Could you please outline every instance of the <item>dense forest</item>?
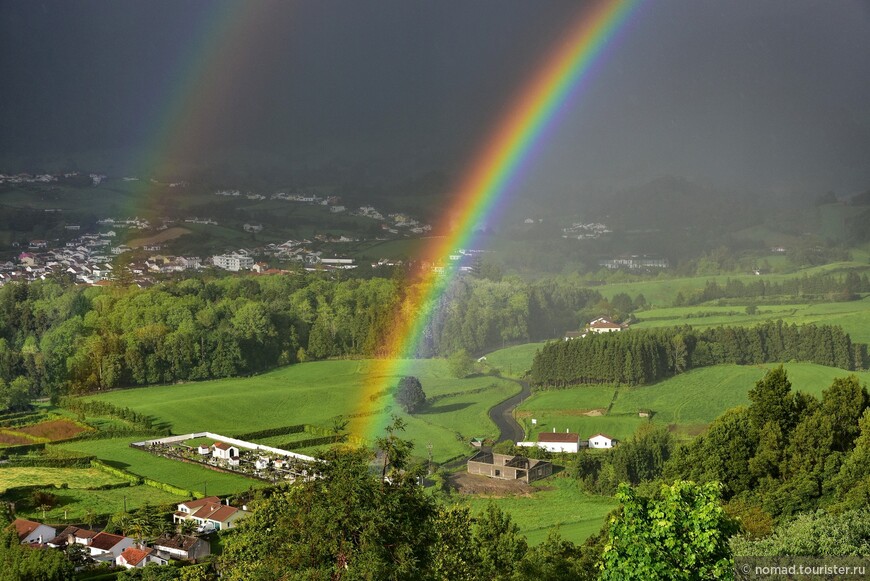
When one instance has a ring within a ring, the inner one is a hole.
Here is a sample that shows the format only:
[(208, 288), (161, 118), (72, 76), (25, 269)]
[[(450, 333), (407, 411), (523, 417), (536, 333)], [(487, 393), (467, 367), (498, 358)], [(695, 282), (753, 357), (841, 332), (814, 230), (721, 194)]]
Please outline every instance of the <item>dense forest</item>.
[[(67, 286), (51, 281), (28, 284), (10, 284), (0, 288), (0, 385), (25, 386), (31, 397), (84, 392), (122, 386), (209, 379), (253, 373), (286, 364), (330, 357), (365, 357), (390, 355), (382, 351), (396, 316), (414, 316), (415, 295), (422, 289), (389, 279), (331, 281), (311, 274), (257, 277), (229, 277), (210, 280), (193, 279), (164, 283), (145, 289), (118, 286), (106, 288)], [(445, 356), (462, 349), (473, 354), (509, 342), (522, 342), (548, 337), (581, 324), (601, 299), (598, 293), (564, 281), (548, 280), (530, 285), (517, 279), (491, 280), (466, 277), (452, 283), (428, 327), (420, 356)]]
[(789, 325), (777, 320), (752, 327), (717, 327), (697, 331), (689, 326), (598, 334), (592, 333), (581, 339), (549, 343), (536, 354), (530, 374), (532, 384), (544, 387), (561, 387), (578, 384), (597, 383), (647, 384), (690, 369), (720, 364), (750, 365), (794, 360), (841, 368), (846, 370), (865, 369), (868, 362), (867, 345), (853, 342), (840, 327), (825, 325)]

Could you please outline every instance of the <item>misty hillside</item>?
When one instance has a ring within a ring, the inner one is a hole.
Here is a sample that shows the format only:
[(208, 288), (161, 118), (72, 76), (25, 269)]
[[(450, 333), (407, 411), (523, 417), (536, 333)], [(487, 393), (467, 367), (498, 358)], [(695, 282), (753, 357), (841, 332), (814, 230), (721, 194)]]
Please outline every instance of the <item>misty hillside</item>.
[(681, 177), (668, 176), (655, 179), (599, 201), (602, 218), (617, 230), (674, 230), (697, 229), (718, 232), (728, 231), (750, 226), (761, 221), (758, 205), (752, 198), (731, 193), (726, 194), (711, 187), (698, 184)]

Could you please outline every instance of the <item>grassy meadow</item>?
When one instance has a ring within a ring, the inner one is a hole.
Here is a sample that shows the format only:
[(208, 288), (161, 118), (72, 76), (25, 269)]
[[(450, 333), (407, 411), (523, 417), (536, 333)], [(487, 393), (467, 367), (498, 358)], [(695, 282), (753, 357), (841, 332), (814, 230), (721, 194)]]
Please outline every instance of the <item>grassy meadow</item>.
[(104, 471), (92, 468), (57, 468), (35, 467), (7, 467), (0, 470), (0, 494), (13, 487), (33, 485), (35, 483), (39, 483), (58, 487), (65, 484), (72, 488), (86, 488), (107, 485), (119, 484), (125, 481)]
[[(432, 443), (433, 460), (440, 462), (468, 451), (467, 439), (474, 436), (491, 437), (497, 435), (496, 427), (489, 419), (487, 413), (490, 407), (519, 391), (520, 387), (515, 383), (487, 376), (456, 379), (450, 375), (447, 363), (442, 360), (407, 361), (404, 374), (418, 376), (428, 398), (435, 398), (434, 402), (412, 415), (405, 414), (386, 393), (375, 401), (362, 401), (361, 388), (371, 369), (371, 361), (338, 360), (309, 363), (282, 368), (259, 376), (115, 391), (95, 397), (152, 416), (160, 422), (169, 423), (174, 433), (211, 431), (227, 435), (297, 424), (310, 424), (329, 427), (336, 416), (367, 412), (373, 415), (354, 419), (350, 425), (351, 433), (367, 438), (377, 436), (377, 426), (393, 413), (407, 421), (406, 436), (416, 444), (417, 455), (426, 456), (426, 444)], [(384, 385), (396, 385), (398, 376), (380, 378)], [(119, 454), (129, 459), (126, 451)], [(283, 441), (293, 440), (284, 436)]]
[(579, 543), (600, 530), (608, 513), (619, 504), (612, 498), (592, 495), (581, 490), (576, 482), (569, 478), (552, 477), (534, 484), (536, 491), (530, 495), (495, 497), (477, 497), (454, 495), (457, 504), (467, 506), (475, 513), (483, 511), (490, 502), (511, 514), (513, 520), (527, 538), (530, 544), (537, 544), (546, 539), (551, 528), (557, 527), (563, 539)]
[[(749, 403), (747, 393), (772, 365), (757, 366), (721, 365), (712, 367), (696, 369), (652, 385), (635, 387), (619, 386), (580, 386), (568, 389), (537, 392), (519, 406), (515, 414), (530, 436), (555, 428), (561, 432), (567, 429), (586, 437), (600, 431), (617, 438), (629, 438), (640, 424), (650, 421), (666, 424), (679, 434), (692, 435), (699, 433), (709, 423), (728, 408)], [(838, 377), (848, 376), (850, 372), (835, 368), (806, 363), (789, 363), (785, 365), (794, 391), (802, 391), (818, 396)], [(650, 409), (654, 414), (651, 420), (637, 416), (640, 409)], [(855, 372), (862, 383), (870, 383), (870, 372)], [(606, 410), (612, 399), (614, 405), (602, 415), (587, 415), (592, 410)], [(537, 425), (531, 425), (531, 418), (537, 419)]]
[(63, 450), (95, 455), (112, 466), (126, 470), (134, 474), (152, 479), (185, 489), (216, 495), (224, 495), (264, 485), (262, 481), (252, 479), (237, 475), (214, 471), (195, 465), (161, 457), (130, 447), (131, 437), (96, 440), (84, 440), (53, 445)]
[(123, 511), (125, 504), (128, 511), (142, 507), (146, 504), (155, 505), (172, 505), (189, 499), (148, 486), (141, 485), (104, 490), (94, 490), (73, 488), (63, 489), (48, 488), (45, 490), (57, 496), (57, 502), (54, 507), (44, 512), (26, 502), (16, 501), (16, 516), (23, 518), (29, 518), (56, 524), (65, 523), (78, 523), (87, 522), (87, 516), (89, 512), (94, 515), (109, 515)]

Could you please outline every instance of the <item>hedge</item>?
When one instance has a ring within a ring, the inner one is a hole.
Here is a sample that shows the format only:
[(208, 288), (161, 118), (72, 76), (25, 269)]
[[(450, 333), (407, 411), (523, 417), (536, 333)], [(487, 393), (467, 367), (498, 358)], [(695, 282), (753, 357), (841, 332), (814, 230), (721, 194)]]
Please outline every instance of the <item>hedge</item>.
[(330, 444), (345, 440), (343, 436), (333, 434), (333, 435), (304, 439), (291, 442), (278, 446), (278, 448), (286, 449), (290, 450)]
[(91, 460), (91, 466), (95, 468), (103, 471), (122, 479), (126, 480), (133, 485), (139, 485), (143, 483), (143, 478), (139, 476), (118, 468), (113, 467), (98, 459)]
[(36, 467), (59, 468), (86, 468), (92, 466), (92, 461), (97, 459), (93, 456), (65, 457), (61, 457), (21, 455), (10, 458), (6, 465), (10, 467)]
[(201, 492), (189, 490), (178, 487), (148, 478), (143, 478), (143, 484), (177, 495), (193, 498), (203, 498), (205, 495)]
[(45, 449), (46, 443), (37, 443), (33, 444), (11, 446), (0, 449), (0, 454), (5, 456), (14, 455), (25, 454), (32, 451)]
[(232, 436), (234, 438), (242, 440), (247, 440), (292, 434), (306, 431), (306, 425), (291, 425), (239, 434)]

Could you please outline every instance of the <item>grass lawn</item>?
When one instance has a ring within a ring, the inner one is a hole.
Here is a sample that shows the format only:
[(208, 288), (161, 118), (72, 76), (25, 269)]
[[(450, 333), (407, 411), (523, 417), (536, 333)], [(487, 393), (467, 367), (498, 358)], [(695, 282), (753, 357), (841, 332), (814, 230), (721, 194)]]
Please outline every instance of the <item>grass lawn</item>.
[(11, 487), (30, 485), (38, 483), (57, 486), (66, 484), (71, 488), (84, 488), (97, 487), (109, 484), (118, 484), (126, 481), (100, 470), (91, 468), (56, 468), (34, 467), (2, 467), (0, 471), (0, 493), (4, 492)]
[[(694, 435), (727, 409), (749, 403), (747, 393), (773, 364), (762, 366), (723, 365), (693, 370), (649, 386), (619, 387), (613, 407), (607, 415), (589, 417), (584, 413), (591, 409), (607, 408), (615, 391), (614, 386), (582, 386), (569, 389), (537, 392), (517, 408), (516, 416), (531, 439), (540, 432), (556, 430), (563, 433), (566, 429), (586, 437), (600, 431), (614, 437), (624, 439), (630, 437), (639, 426), (648, 420), (637, 416), (639, 409), (651, 409), (654, 413), (653, 422), (671, 425), (680, 433)], [(823, 390), (829, 387), (835, 378), (850, 375), (848, 371), (807, 363), (785, 363), (793, 391), (803, 391), (820, 397)], [(870, 372), (855, 372), (862, 383), (870, 384)], [(531, 418), (537, 419), (537, 425), (531, 425)]]
[[(612, 413), (635, 414), (639, 408), (648, 408), (656, 412), (652, 421), (687, 426), (709, 423), (728, 408), (749, 403), (747, 393), (772, 365), (756, 366), (722, 365), (694, 370), (652, 385), (630, 388), (620, 388)], [(803, 391), (820, 397), (822, 391), (830, 386), (834, 378), (850, 375), (848, 371), (806, 363), (785, 364), (793, 391)], [(867, 383), (870, 376), (868, 372), (855, 373), (863, 383)]]
[[(127, 510), (133, 510), (146, 504), (155, 505), (165, 505), (176, 504), (188, 499), (149, 486), (142, 485), (105, 490), (85, 490), (72, 488), (59, 490), (51, 488), (46, 490), (55, 495), (58, 501), (55, 507), (45, 512), (45, 521), (49, 523), (80, 523), (85, 522), (86, 515), (89, 510), (96, 515), (109, 515), (123, 510), (126, 501)], [(43, 520), (43, 512), (26, 503), (16, 502), (17, 517)]]
[(740, 280), (746, 283), (753, 282), (761, 278), (770, 282), (779, 282), (801, 276), (833, 271), (849, 268), (868, 269), (866, 262), (850, 261), (832, 263), (801, 270), (795, 273), (783, 274), (772, 274), (759, 277), (753, 274), (736, 274), (701, 276), (678, 278), (665, 278), (635, 282), (607, 284), (596, 288), (605, 298), (610, 298), (619, 293), (626, 293), (633, 298), (642, 293), (648, 302), (655, 307), (663, 307), (671, 305), (678, 292), (682, 292), (686, 296), (703, 289), (707, 281), (715, 281), (721, 285), (725, 284), (728, 279), (735, 280)]
[(537, 544), (543, 541), (551, 528), (557, 525), (563, 538), (578, 544), (599, 531), (604, 524), (606, 515), (619, 504), (613, 498), (591, 495), (581, 490), (575, 481), (569, 478), (552, 477), (539, 482), (535, 486), (542, 489), (529, 496), (519, 496), (494, 498), (454, 496), (458, 500), (457, 504), (469, 506), (474, 514), (482, 511), (491, 502), (503, 510), (510, 513), (514, 522), (519, 526), (522, 533), (526, 535), (530, 544)]
[(808, 323), (838, 325), (856, 342), (870, 343), (870, 296), (858, 301), (806, 304), (776, 305), (760, 305), (756, 315), (746, 315), (744, 306), (720, 306), (701, 305), (689, 307), (660, 308), (636, 313), (639, 320), (632, 328), (646, 328), (672, 326), (686, 324), (699, 328), (724, 325), (741, 326), (752, 326), (763, 322), (781, 319), (785, 322), (799, 325)]
[(191, 464), (156, 456), (147, 452), (129, 447), (130, 438), (114, 438), (110, 439), (72, 442), (54, 445), (62, 449), (92, 454), (116, 467), (125, 469), (135, 474), (186, 489), (202, 492), (206, 492), (210, 495), (225, 495), (264, 485), (261, 481), (240, 476), (211, 470)]
[(491, 367), (499, 369), (504, 376), (521, 377), (526, 371), (531, 369), (532, 362), (538, 350), (542, 348), (546, 343), (542, 342), (538, 343), (529, 343), (505, 348), (486, 354), (486, 363)]
[[(437, 401), (411, 416), (404, 414), (388, 394), (373, 403), (360, 402), (363, 384), (367, 379), (372, 362), (340, 360), (308, 363), (286, 367), (255, 377), (123, 390), (101, 395), (96, 398), (155, 417), (158, 421), (170, 423), (174, 434), (207, 430), (226, 435), (304, 423), (329, 427), (334, 416), (354, 414), (369, 407), (379, 412), (373, 416), (359, 419), (352, 423), (353, 433), (369, 439), (379, 435), (379, 428), (394, 414), (408, 421), (405, 436), (415, 443), (417, 455), (427, 455), (426, 447), (431, 441), (434, 461), (442, 461), (470, 451), (457, 434), (465, 438), (496, 435), (496, 428), (486, 414), (491, 406), (520, 390), (516, 383), (489, 376), (455, 379), (444, 360), (404, 361), (395, 376), (379, 378), (384, 385), (396, 385), (400, 374), (414, 375), (420, 378), (427, 397), (436, 397)], [(138, 466), (137, 458), (125, 450), (110, 453), (109, 459)], [(284, 436), (281, 441), (290, 441), (296, 438)]]

